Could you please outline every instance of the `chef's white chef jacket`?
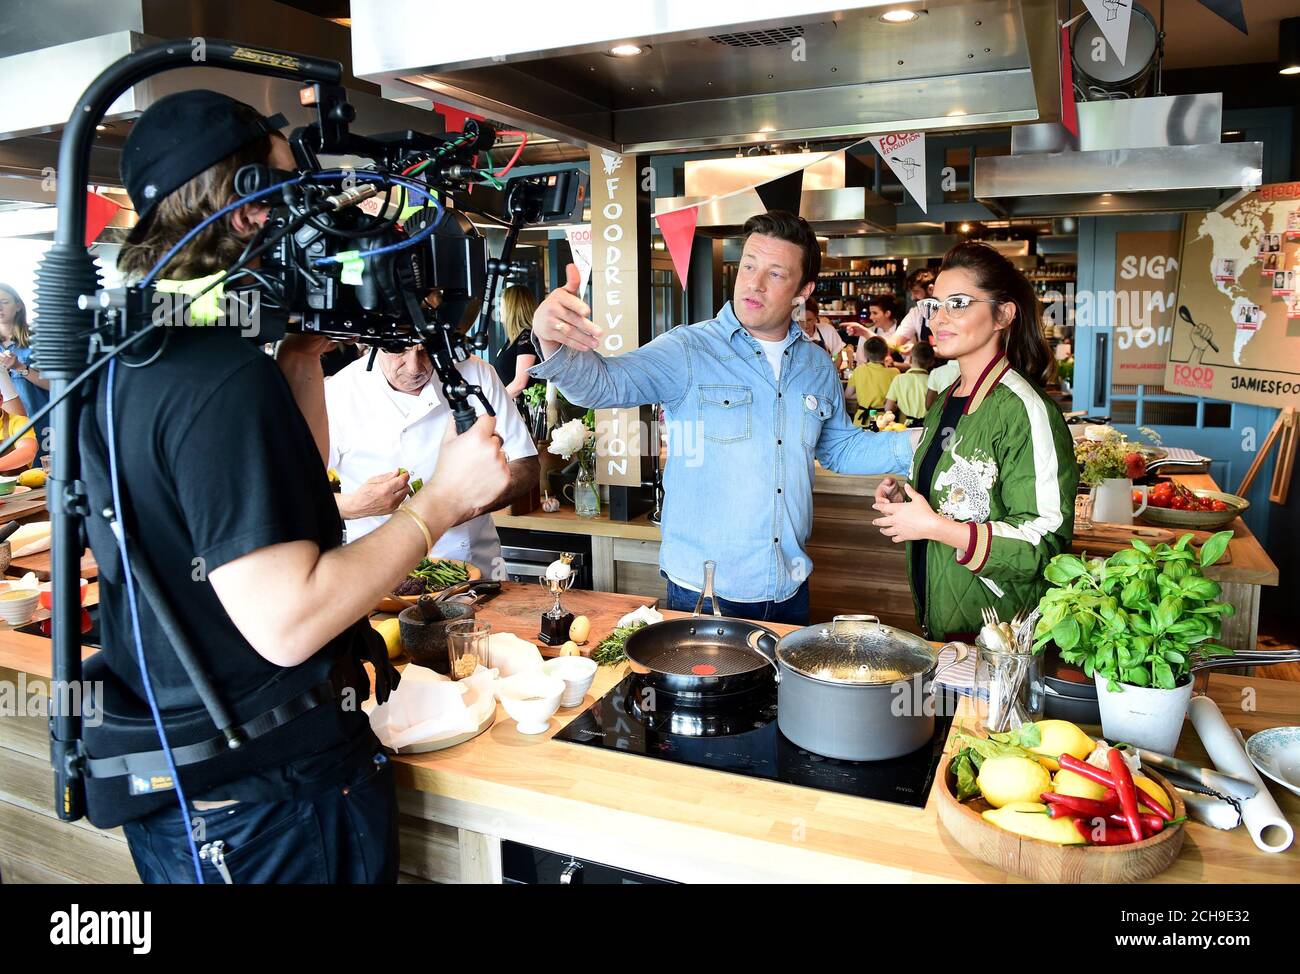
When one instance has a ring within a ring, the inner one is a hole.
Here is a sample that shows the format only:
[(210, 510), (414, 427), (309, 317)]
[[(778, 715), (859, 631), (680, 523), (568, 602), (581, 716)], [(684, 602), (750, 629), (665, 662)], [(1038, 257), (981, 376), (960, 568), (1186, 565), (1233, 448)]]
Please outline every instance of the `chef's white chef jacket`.
[[(412, 479), (429, 481), (434, 471), (447, 427), (454, 420), (436, 373), (417, 396), (393, 390), (376, 361), (373, 370), (366, 371), (367, 354), (325, 381), (325, 392), (330, 438), (329, 466), (337, 471), (343, 492), (353, 492), (372, 476), (405, 467)], [(496, 433), (502, 437), (504, 453), (510, 461), (537, 455), (535, 447), (515, 403), (508, 396), (493, 367), (473, 355), (456, 366), (469, 383), (480, 385), (496, 414)], [(449, 530), (435, 541), (430, 557), (454, 558), (474, 563), (491, 579), (501, 556), (498, 534), (488, 513)], [(347, 541), (354, 541), (384, 524), (388, 516), (372, 516), (345, 521)], [(476, 412), (483, 413), (482, 404), (472, 397)]]

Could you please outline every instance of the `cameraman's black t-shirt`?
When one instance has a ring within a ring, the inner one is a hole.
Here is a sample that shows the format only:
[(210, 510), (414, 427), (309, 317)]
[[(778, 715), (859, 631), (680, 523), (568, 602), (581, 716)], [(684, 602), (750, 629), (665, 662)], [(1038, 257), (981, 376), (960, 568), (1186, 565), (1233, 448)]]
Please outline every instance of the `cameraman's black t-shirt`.
[[(262, 658), (242, 636), (222, 606), (206, 576), (220, 566), (268, 545), (308, 539), (325, 551), (342, 544), (342, 524), (313, 438), (276, 363), (231, 328), (172, 330), (160, 359), (140, 369), (116, 366), (115, 434), (125, 522), (136, 551), (148, 558), (163, 590), (225, 702), (234, 708), (273, 679), (304, 690), (329, 675), (331, 660), (352, 660), (367, 623), (361, 619), (300, 667), (282, 668)], [(345, 662), (341, 671), (355, 693), (355, 708), (322, 705), (275, 732), (301, 738), (301, 757), (200, 795), (186, 797), (261, 801), (305, 797), (342, 780), (379, 747), (359, 706), (368, 694), (368, 678), (359, 664)], [(100, 571), (101, 628), (105, 656), (111, 670), (144, 701), (120, 560), (106, 523), (98, 514), (112, 503), (104, 451), (95, 445), (106, 420), (102, 383), (96, 406), (87, 404), (81, 426), (82, 467), (93, 513), (86, 523)], [(192, 709), (202, 704), (137, 586), (141, 632), (154, 694), (162, 711)]]

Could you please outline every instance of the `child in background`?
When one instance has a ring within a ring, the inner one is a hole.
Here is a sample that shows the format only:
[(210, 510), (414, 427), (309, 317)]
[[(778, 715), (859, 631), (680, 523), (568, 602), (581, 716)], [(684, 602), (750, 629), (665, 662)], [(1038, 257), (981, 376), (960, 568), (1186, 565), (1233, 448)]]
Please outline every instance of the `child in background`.
[(888, 346), (884, 339), (878, 336), (871, 336), (864, 342), (864, 351), (867, 361), (855, 368), (850, 381), (855, 391), (858, 408), (855, 418), (855, 425), (866, 427), (869, 410), (882, 408), (891, 385), (898, 376), (897, 370), (884, 364), (889, 352)]
[(903, 422), (915, 421), (924, 417), (927, 406), (926, 396), (929, 373), (935, 362), (935, 353), (930, 343), (918, 341), (911, 350), (911, 366), (907, 372), (894, 378), (886, 393), (885, 410), (900, 414)]

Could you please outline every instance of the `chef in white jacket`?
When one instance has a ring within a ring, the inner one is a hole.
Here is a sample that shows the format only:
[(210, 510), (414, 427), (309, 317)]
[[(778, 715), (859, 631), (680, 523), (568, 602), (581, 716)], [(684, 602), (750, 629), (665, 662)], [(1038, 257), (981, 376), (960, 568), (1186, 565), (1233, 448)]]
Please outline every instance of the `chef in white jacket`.
[[(373, 369), (367, 370), (369, 353), (343, 369), (324, 383), (329, 430), (329, 466), (337, 472), (343, 491), (336, 496), (349, 543), (380, 526), (408, 494), (411, 481), (427, 479), (433, 473), (444, 438), (454, 432), (454, 420), (427, 352), (420, 346), (396, 353), (378, 350)], [(505, 506), (537, 485), (539, 468), (534, 445), (522, 418), (491, 366), (473, 356), (456, 366), (469, 383), (480, 385), (493, 408), (512, 478), (506, 492), (472, 518), (436, 539), (430, 558), (453, 558), (473, 563), (489, 578), (504, 578), (500, 543), (489, 512)], [(484, 411), (477, 399), (470, 399), (478, 412)]]

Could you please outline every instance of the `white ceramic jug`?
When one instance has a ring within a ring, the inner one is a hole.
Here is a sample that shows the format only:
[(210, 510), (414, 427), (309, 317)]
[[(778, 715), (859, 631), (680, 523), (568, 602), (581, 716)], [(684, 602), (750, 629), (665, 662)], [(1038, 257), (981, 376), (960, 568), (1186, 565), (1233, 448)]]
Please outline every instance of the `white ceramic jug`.
[(1096, 522), (1129, 525), (1133, 524), (1135, 516), (1140, 514), (1147, 508), (1149, 488), (1145, 485), (1138, 488), (1142, 493), (1141, 505), (1135, 510), (1133, 506), (1132, 493), (1134, 489), (1131, 479), (1123, 478), (1108, 478), (1092, 489), (1091, 521)]

